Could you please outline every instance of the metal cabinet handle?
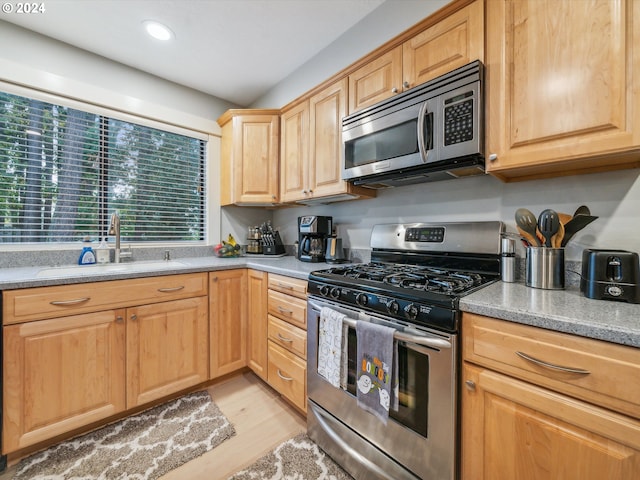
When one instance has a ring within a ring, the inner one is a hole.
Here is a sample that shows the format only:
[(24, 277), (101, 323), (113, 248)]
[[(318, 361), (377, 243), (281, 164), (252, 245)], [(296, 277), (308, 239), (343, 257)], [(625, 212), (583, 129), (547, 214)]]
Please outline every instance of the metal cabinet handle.
[(519, 351), (515, 351), (516, 355), (530, 362), (543, 367), (563, 372), (570, 373), (580, 374), (585, 375), (592, 373), (588, 370), (577, 368), (567, 367), (543, 361), (535, 358), (525, 353)]
[(185, 288), (184, 286), (179, 286), (177, 287), (160, 288), (156, 289), (160, 292), (165, 293), (167, 293), (179, 291)]
[(392, 91), (393, 94), (398, 93), (398, 89), (397, 87), (393, 87), (391, 91)]
[(291, 310), (287, 309), (283, 308), (285, 307), (279, 306), (277, 308), (279, 312), (284, 313), (291, 314), (294, 312)]
[(280, 283), (278, 283), (277, 286), (281, 288), (289, 290), (293, 290), (294, 287), (293, 286)]
[(116, 317), (116, 323), (122, 323), (124, 320), (123, 316), (119, 315), (117, 316)]
[(494, 162), (493, 161), (497, 160), (498, 157), (497, 154), (493, 153), (489, 155), (489, 161), (490, 161)]
[(476, 385), (474, 381), (470, 380), (467, 380), (466, 379), (465, 384), (468, 390), (475, 391), (476, 387)]
[(136, 321), (138, 318), (136, 314), (132, 314), (130, 318), (131, 318), (132, 321)]
[(403, 87), (405, 88), (409, 88), (410, 87), (410, 83), (408, 81), (404, 81), (403, 83)]
[(293, 340), (294, 339), (283, 337), (279, 332), (277, 335), (278, 339), (284, 342), (291, 343)]
[(281, 372), (279, 368), (277, 371), (277, 375), (282, 379), (286, 381), (292, 381), (295, 380), (291, 377), (284, 376)]
[(51, 305), (60, 306), (64, 306), (75, 305), (89, 301), (91, 297), (86, 297), (82, 298), (70, 300), (58, 301), (51, 301), (50, 303)]

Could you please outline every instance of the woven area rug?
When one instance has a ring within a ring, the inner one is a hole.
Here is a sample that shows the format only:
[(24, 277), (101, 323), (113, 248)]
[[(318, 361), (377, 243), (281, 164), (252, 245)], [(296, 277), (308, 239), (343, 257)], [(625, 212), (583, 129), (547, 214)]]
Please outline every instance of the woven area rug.
[(328, 456), (311, 440), (303, 433), (281, 444), (270, 453), (259, 459), (254, 464), (228, 478), (228, 480), (353, 480), (351, 476), (347, 473)]
[(18, 465), (14, 480), (112, 480), (152, 480), (212, 449), (235, 434), (234, 428), (212, 400), (208, 392), (202, 391), (179, 398), (79, 437), (64, 442), (22, 460)]

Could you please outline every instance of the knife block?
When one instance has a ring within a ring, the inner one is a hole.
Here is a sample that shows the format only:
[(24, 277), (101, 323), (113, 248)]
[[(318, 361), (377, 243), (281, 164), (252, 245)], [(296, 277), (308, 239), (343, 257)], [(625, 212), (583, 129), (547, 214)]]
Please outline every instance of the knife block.
[(261, 241), (263, 248), (263, 255), (280, 255), (285, 253), (285, 248), (278, 231), (274, 231), (273, 235), (269, 234), (263, 234)]

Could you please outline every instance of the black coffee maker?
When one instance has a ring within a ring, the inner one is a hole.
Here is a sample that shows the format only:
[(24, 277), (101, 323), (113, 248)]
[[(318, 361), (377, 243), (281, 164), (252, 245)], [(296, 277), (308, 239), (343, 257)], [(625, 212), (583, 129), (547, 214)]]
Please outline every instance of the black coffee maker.
[(333, 223), (331, 216), (302, 216), (298, 218), (298, 260), (308, 262), (324, 262), (325, 258), (326, 244), (327, 238), (331, 236)]

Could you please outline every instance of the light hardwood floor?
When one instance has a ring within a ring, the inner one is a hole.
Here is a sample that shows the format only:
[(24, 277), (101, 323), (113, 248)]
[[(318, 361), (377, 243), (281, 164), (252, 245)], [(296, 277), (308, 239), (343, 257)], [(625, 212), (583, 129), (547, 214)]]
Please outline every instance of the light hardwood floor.
[[(196, 480), (200, 479), (221, 480), (246, 467), (284, 441), (306, 430), (306, 419), (288, 404), (272, 389), (250, 372), (238, 375), (212, 386), (208, 389), (214, 401), (234, 426), (237, 434), (212, 450), (161, 477), (160, 480)], [(11, 480), (15, 466), (9, 468), (0, 475), (0, 480)]]

